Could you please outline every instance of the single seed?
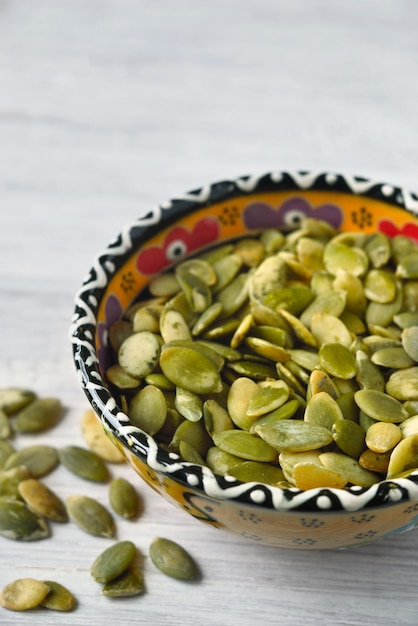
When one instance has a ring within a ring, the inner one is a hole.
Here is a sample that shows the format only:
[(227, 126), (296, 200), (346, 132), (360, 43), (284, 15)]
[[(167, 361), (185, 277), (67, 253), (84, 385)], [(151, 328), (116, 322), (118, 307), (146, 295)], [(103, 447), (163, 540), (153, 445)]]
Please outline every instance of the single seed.
[(122, 344), (119, 350), (118, 357), (119, 363), (128, 374), (135, 378), (141, 378), (147, 375), (153, 371), (157, 365), (160, 352), (160, 345), (156, 335), (148, 331), (142, 331), (129, 336)]
[(152, 561), (157, 568), (163, 573), (173, 578), (184, 580), (191, 580), (197, 578), (197, 568), (194, 561), (188, 552), (181, 546), (175, 542), (166, 538), (156, 537), (151, 543), (149, 549), (149, 554)]
[(369, 449), (377, 453), (385, 453), (392, 449), (402, 439), (402, 431), (399, 426), (393, 423), (377, 422), (369, 427), (366, 433), (366, 444)]
[(0, 497), (0, 535), (13, 540), (30, 541), (46, 538), (50, 535), (49, 527), (44, 519), (29, 509), (24, 502), (6, 497)]
[(66, 522), (68, 517), (65, 505), (59, 497), (50, 489), (36, 479), (29, 478), (20, 482), (18, 486), (18, 490), (20, 495), (30, 509), (36, 513), (49, 519), (58, 522)]
[(109, 478), (109, 472), (107, 467), (102, 458), (92, 451), (78, 446), (71, 445), (63, 448), (58, 451), (60, 461), (66, 468), (74, 474), (85, 479), (97, 482), (107, 482)]
[(37, 478), (44, 476), (52, 471), (59, 464), (59, 458), (57, 450), (53, 446), (39, 444), (35, 444), (21, 449), (9, 456), (5, 463), (4, 468), (9, 469), (22, 465), (26, 466), (32, 477)]
[(356, 391), (354, 398), (357, 404), (362, 411), (372, 418), (384, 422), (390, 422), (397, 423), (401, 422), (408, 417), (408, 414), (400, 402), (386, 393), (377, 390), (367, 389)]
[(36, 394), (31, 390), (20, 388), (7, 388), (5, 389), (0, 389), (0, 409), (8, 415), (12, 415), (16, 413), (32, 402), (36, 398)]
[(112, 480), (109, 487), (109, 499), (112, 509), (120, 516), (127, 519), (132, 519), (137, 515), (139, 508), (139, 497), (137, 492), (130, 482), (123, 478), (119, 477)]
[(23, 433), (34, 433), (41, 432), (50, 428), (56, 424), (62, 416), (63, 412), (63, 408), (59, 399), (55, 398), (37, 398), (17, 413), (14, 426), (17, 431)]
[(40, 603), (40, 605), (50, 610), (68, 612), (74, 609), (76, 605), (76, 601), (74, 595), (65, 587), (61, 584), (55, 581), (48, 580), (44, 583), (50, 588), (50, 590), (44, 599)]
[(214, 434), (213, 438), (214, 444), (226, 452), (233, 455), (246, 460), (265, 462), (271, 462), (275, 460), (277, 456), (277, 451), (268, 443), (262, 439), (246, 431), (240, 431), (235, 429)]
[(31, 578), (21, 578), (7, 584), (2, 590), (0, 594), (0, 605), (7, 609), (15, 611), (23, 611), (35, 608), (43, 601), (49, 592), (50, 588), (47, 583)]
[(147, 385), (136, 393), (131, 399), (129, 406), (129, 416), (133, 424), (147, 433), (152, 436), (156, 434), (164, 425), (167, 415), (167, 404), (165, 396), (161, 389), (153, 385)]
[(67, 498), (66, 503), (68, 512), (71, 519), (79, 528), (88, 533), (96, 536), (113, 537), (116, 530), (113, 518), (106, 508), (97, 501), (87, 496), (77, 495), (72, 495)]
[(106, 549), (96, 558), (91, 567), (90, 571), (91, 575), (96, 582), (102, 583), (106, 583), (116, 578), (126, 571), (131, 564), (135, 556), (136, 552), (135, 544), (131, 541), (120, 541)]

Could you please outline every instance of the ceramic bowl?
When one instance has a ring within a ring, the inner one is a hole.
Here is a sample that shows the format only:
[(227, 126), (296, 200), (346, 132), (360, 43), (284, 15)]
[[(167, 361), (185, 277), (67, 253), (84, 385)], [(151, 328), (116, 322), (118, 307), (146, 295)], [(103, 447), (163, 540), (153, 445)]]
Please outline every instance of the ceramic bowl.
[(346, 548), (412, 529), (418, 524), (418, 471), (404, 478), (383, 481), (368, 488), (352, 487), (342, 489), (318, 488), (305, 491), (278, 488), (259, 483), (242, 483), (233, 478), (216, 475), (206, 467), (182, 461), (179, 456), (160, 447), (153, 438), (132, 425), (107, 384), (104, 373), (108, 363), (108, 329), (132, 303), (151, 278), (187, 256), (245, 235), (259, 233), (263, 228), (296, 226), (303, 215), (327, 221), (338, 229), (373, 233), (379, 231), (389, 235), (402, 234), (418, 240), (418, 196), (391, 185), (359, 177), (326, 173), (296, 172), (272, 172), (262, 175), (226, 180), (194, 190), (157, 207), (124, 228), (116, 238), (97, 258), (77, 295), (71, 334), (75, 364), (83, 390), (109, 436), (138, 475), (153, 488), (172, 503), (205, 524), (237, 534), (252, 541), (279, 547), (313, 549)]

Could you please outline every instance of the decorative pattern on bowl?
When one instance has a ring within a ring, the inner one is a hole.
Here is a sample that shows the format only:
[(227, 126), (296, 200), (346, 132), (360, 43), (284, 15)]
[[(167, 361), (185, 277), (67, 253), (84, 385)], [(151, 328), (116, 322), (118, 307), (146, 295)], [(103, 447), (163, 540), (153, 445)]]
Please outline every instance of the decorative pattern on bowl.
[(115, 400), (104, 381), (108, 352), (108, 329), (123, 313), (153, 276), (186, 257), (207, 248), (271, 227), (284, 228), (297, 225), (304, 215), (325, 220), (340, 230), (358, 230), (368, 233), (379, 231), (391, 236), (399, 234), (418, 240), (418, 196), (397, 187), (359, 177), (328, 173), (294, 172), (273, 172), (267, 174), (222, 181), (191, 192), (162, 205), (124, 228), (118, 236), (96, 259), (77, 296), (71, 332), (74, 359), (81, 385), (107, 432), (137, 473), (158, 492), (196, 518), (216, 527), (222, 527), (255, 541), (277, 546), (311, 548), (347, 547), (373, 540), (391, 533), (409, 530), (418, 524), (418, 470), (405, 478), (381, 482), (369, 488), (351, 487), (344, 489), (282, 489), (259, 483), (242, 483), (230, 477), (217, 476), (206, 467), (183, 462), (178, 455), (159, 448), (154, 439), (132, 425)]

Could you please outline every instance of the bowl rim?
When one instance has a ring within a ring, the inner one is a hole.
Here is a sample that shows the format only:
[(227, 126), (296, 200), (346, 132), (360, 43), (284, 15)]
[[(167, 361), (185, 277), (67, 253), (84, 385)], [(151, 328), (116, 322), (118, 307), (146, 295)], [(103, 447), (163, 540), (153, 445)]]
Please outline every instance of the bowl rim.
[(75, 307), (70, 329), (73, 359), (80, 385), (105, 429), (135, 456), (142, 460), (156, 473), (165, 475), (181, 485), (210, 499), (232, 501), (284, 512), (301, 511), (317, 512), (356, 511), (361, 509), (418, 500), (418, 470), (403, 478), (387, 479), (368, 487), (351, 486), (342, 489), (328, 488), (317, 488), (306, 490), (279, 487), (257, 482), (242, 482), (230, 476), (217, 475), (206, 467), (183, 461), (178, 454), (161, 449), (152, 437), (130, 423), (129, 418), (118, 405), (102, 377), (99, 368), (95, 345), (95, 335), (98, 307), (108, 281), (128, 257), (152, 235), (184, 215), (218, 202), (263, 191), (335, 191), (374, 199), (407, 211), (414, 217), (418, 217), (418, 195), (397, 186), (363, 177), (329, 172), (295, 171), (273, 171), (259, 175), (248, 175), (233, 179), (225, 179), (191, 191), (161, 204), (124, 227), (114, 240), (97, 256), (75, 297)]

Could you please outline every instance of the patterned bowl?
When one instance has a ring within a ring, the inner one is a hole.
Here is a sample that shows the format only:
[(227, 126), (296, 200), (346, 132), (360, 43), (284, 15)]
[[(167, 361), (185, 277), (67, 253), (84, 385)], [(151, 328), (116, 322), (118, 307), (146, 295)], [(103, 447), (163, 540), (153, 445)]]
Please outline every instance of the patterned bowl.
[(142, 479), (172, 503), (205, 524), (230, 531), (255, 542), (274, 546), (305, 549), (346, 548), (412, 529), (418, 524), (418, 470), (403, 478), (382, 481), (368, 488), (353, 486), (342, 489), (318, 488), (302, 491), (295, 488), (279, 488), (260, 483), (243, 483), (233, 478), (216, 475), (206, 467), (182, 461), (178, 455), (160, 447), (153, 438), (131, 424), (106, 382), (105, 373), (108, 362), (108, 329), (132, 303), (153, 276), (187, 256), (221, 243), (271, 227), (285, 228), (298, 223), (303, 215), (327, 221), (338, 229), (371, 233), (379, 231), (391, 237), (399, 233), (418, 241), (418, 196), (396, 187), (363, 178), (329, 173), (290, 172), (272, 172), (259, 176), (250, 176), (219, 182), (193, 191), (160, 206), (126, 227), (97, 258), (77, 295), (71, 334), (75, 364), (83, 390), (110, 438), (126, 457), (127, 461)]

